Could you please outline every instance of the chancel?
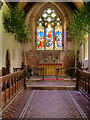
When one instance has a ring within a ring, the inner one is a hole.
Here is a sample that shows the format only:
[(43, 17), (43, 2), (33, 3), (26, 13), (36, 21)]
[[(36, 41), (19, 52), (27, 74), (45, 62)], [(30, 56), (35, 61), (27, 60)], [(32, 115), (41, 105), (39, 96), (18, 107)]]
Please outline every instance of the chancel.
[(1, 91), (0, 118), (5, 119), (37, 119), (61, 119), (72, 119), (89, 120), (90, 118), (90, 102), (90, 58), (90, 34), (89, 29), (90, 21), (90, 2), (81, 0), (68, 2), (60, 2), (56, 0), (51, 2), (45, 1), (26, 2), (25, 0), (16, 2), (5, 1), (3, 0), (0, 3), (0, 89)]

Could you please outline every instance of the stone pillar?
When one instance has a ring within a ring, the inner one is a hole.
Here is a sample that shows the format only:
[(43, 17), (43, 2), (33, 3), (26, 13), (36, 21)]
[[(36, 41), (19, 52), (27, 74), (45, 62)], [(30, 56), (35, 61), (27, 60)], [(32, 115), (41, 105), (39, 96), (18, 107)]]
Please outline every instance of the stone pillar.
[(33, 48), (32, 46), (33, 50), (36, 50), (36, 40), (35, 42), (36, 37), (35, 24), (35, 19), (33, 17), (32, 27), (33, 25)]
[(64, 29), (64, 51), (66, 51), (66, 29)]
[(90, 32), (88, 35), (88, 69), (89, 67), (88, 71), (90, 72)]
[(66, 38), (66, 21), (64, 21), (64, 27), (63, 25), (64, 29), (63, 31), (64, 35), (63, 34), (64, 42), (64, 51), (68, 50), (67, 49), (66, 41), (67, 43)]

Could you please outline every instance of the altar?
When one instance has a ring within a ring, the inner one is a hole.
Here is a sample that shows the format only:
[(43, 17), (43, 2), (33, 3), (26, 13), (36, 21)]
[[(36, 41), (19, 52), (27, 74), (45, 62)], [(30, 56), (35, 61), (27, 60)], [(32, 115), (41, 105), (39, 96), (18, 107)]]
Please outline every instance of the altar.
[[(43, 63), (39, 64), (40, 69), (41, 68), (44, 68), (44, 75), (56, 75), (56, 68), (61, 68), (62, 67), (62, 63)], [(62, 75), (62, 70), (59, 70), (58, 75)], [(40, 70), (39, 73), (39, 75), (43, 75), (43, 71)]]

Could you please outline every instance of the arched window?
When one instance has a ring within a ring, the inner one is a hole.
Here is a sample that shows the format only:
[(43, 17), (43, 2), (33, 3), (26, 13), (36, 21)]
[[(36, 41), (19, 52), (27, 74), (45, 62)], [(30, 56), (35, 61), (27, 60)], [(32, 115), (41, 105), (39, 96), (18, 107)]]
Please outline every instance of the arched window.
[(60, 18), (56, 13), (55, 11), (50, 8), (48, 8), (45, 10), (44, 11), (41, 16), (38, 20), (37, 35), (37, 50), (62, 50), (62, 23)]

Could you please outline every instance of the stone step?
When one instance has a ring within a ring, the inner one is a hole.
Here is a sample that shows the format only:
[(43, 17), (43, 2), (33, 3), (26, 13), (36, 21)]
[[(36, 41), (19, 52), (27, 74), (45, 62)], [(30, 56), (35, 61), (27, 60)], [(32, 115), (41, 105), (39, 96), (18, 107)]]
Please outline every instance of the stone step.
[(75, 85), (76, 84), (76, 80), (30, 80), (26, 82), (26, 85), (52, 85), (50, 86), (55, 85), (60, 85), (58, 86), (65, 85), (69, 85), (67, 86)]
[(54, 89), (67, 90), (65, 89), (71, 90), (75, 90), (76, 82), (76, 78), (70, 79), (70, 77), (62, 78), (64, 77), (57, 79), (56, 80), (54, 76), (54, 78), (52, 77), (47, 78), (49, 79), (45, 78), (47, 79), (37, 78), (30, 79), (26, 82), (27, 86), (27, 89), (40, 89), (44, 90), (42, 89), (46, 90), (44, 89), (49, 90), (47, 89), (51, 90), (49, 89)]
[(33, 90), (32, 89), (47, 90), (75, 90), (75, 86), (51, 86), (47, 85), (49, 86), (43, 85), (27, 85), (27, 89)]
[(29, 80), (32, 81), (38, 81), (36, 82), (44, 80), (42, 81), (50, 80), (49, 81), (53, 80), (57, 80), (58, 81), (60, 80), (71, 81), (69, 80), (73, 81), (71, 80), (76, 81), (76, 78), (75, 77), (71, 79), (71, 77), (58, 77), (58, 79), (56, 79), (56, 77), (49, 76), (44, 78), (44, 79), (42, 77), (38, 76), (39, 77), (29, 77), (31, 78), (26, 80), (29, 81)]
[(30, 79), (26, 81), (37, 82), (42, 82), (49, 81), (47, 82), (54, 81), (59, 81), (57, 82), (62, 81), (69, 81), (76, 82), (76, 79), (66, 79), (62, 80), (56, 79), (46, 79), (48, 80), (44, 79), (46, 80), (38, 79)]

